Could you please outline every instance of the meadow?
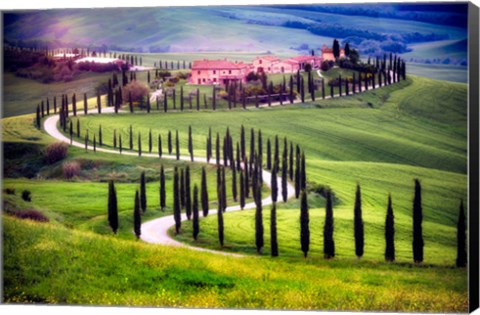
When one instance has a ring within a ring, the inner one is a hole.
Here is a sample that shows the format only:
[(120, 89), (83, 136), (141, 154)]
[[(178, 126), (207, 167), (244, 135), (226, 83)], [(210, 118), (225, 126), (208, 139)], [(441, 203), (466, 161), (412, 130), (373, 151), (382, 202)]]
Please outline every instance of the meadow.
[[(182, 155), (187, 155), (188, 126), (192, 126), (194, 154), (205, 157), (205, 142), (209, 128), (223, 136), (227, 126), (235, 142), (239, 140), (240, 127), (262, 131), (264, 145), (278, 135), (282, 151), (284, 137), (304, 150), (306, 155), (307, 182), (330, 186), (336, 197), (334, 208), (337, 255), (332, 261), (323, 259), (321, 244), (325, 202), (322, 196), (309, 193), (311, 244), (311, 251), (307, 259), (302, 258), (299, 241), (299, 203), (296, 199), (278, 203), (279, 257), (272, 259), (269, 252), (269, 207), (264, 207), (265, 245), (261, 256), (255, 254), (253, 210), (225, 213), (225, 248), (218, 247), (215, 217), (201, 218), (199, 241), (192, 241), (190, 224), (185, 222), (183, 233), (177, 239), (198, 246), (245, 254), (240, 258), (136, 242), (131, 231), (133, 197), (141, 170), (147, 172), (149, 208), (142, 219), (146, 220), (169, 214), (170, 208), (164, 213), (158, 209), (158, 169), (163, 162), (170, 177), (172, 167), (190, 165), (194, 180), (198, 182), (201, 164), (88, 152), (71, 146), (67, 161), (78, 160), (82, 166), (82, 174), (73, 180), (63, 180), (61, 172), (62, 161), (52, 165), (39, 164), (32, 179), (21, 178), (18, 168), (36, 157), (11, 153), (6, 171), (16, 175), (4, 180), (4, 187), (15, 187), (17, 195), (2, 195), (14, 212), (34, 207), (49, 217), (50, 223), (36, 223), (15, 219), (3, 214), (5, 247), (5, 302), (34, 302), (112, 305), (154, 305), (158, 306), (349, 310), (430, 311), (465, 311), (467, 307), (467, 272), (454, 267), (456, 251), (456, 226), (459, 202), (467, 197), (467, 168), (466, 85), (411, 76), (407, 80), (387, 87), (348, 97), (267, 108), (205, 110), (201, 111), (103, 114), (80, 117), (82, 129), (95, 133), (101, 123), (105, 147), (112, 148), (113, 128), (127, 139), (129, 125), (134, 129), (134, 140), (141, 132), (143, 147), (147, 147), (149, 130), (165, 139), (168, 132), (178, 130)], [(4, 119), (4, 142), (11, 147), (34, 148), (39, 152), (53, 140), (33, 126), (34, 115)], [(423, 190), (425, 261), (420, 267), (411, 262), (411, 219), (414, 177), (420, 179)], [(361, 185), (366, 238), (365, 256), (361, 259), (355, 258), (353, 236), (353, 206), (356, 183)], [(384, 238), (383, 233), (388, 193), (392, 194), (396, 228), (397, 263), (385, 263), (383, 257)], [(121, 230), (117, 237), (110, 235), (106, 219), (107, 179), (116, 179), (119, 201)], [(32, 203), (23, 202), (18, 195), (24, 189), (32, 190)], [(214, 182), (215, 167), (208, 166), (209, 182)], [(211, 207), (215, 206), (215, 191), (210, 189)]]

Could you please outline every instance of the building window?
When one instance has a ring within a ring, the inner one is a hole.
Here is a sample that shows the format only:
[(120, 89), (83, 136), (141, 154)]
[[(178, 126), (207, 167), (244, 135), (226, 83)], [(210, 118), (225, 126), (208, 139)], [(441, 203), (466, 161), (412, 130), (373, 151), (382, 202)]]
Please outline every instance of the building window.
[(229, 74), (233, 73), (231, 72), (233, 71), (229, 70)]
[(262, 60), (260, 58), (259, 63), (260, 64), (262, 64)]
[(216, 82), (216, 78), (213, 78), (213, 82)]
[(216, 74), (216, 70), (213, 70), (213, 74)]
[(201, 71), (198, 71), (197, 74), (201, 74)]
[(272, 68), (268, 67), (268, 71), (272, 70), (270, 69)]
[(198, 84), (201, 84), (201, 79), (198, 79)]
[(203, 82), (206, 82), (205, 78), (203, 78)]

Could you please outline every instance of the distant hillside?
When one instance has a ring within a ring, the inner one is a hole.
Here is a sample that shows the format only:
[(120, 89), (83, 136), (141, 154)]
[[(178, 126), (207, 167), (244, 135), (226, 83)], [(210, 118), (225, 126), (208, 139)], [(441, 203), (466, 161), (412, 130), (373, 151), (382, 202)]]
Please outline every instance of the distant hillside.
[(407, 20), (378, 17), (372, 18), (367, 11), (358, 10), (356, 16), (345, 16), (343, 11), (338, 13), (327, 13), (319, 11), (316, 5), (312, 11), (303, 10), (297, 6), (277, 7), (255, 6), (213, 7), (155, 8), (118, 8), (49, 10), (9, 13), (5, 13), (5, 41), (22, 44), (36, 40), (38, 46), (60, 47), (79, 46), (115, 50), (146, 52), (244, 51), (248, 52), (269, 51), (280, 53), (308, 52), (325, 44), (331, 45), (333, 38), (344, 39), (348, 37), (353, 46), (371, 54), (387, 51), (398, 53), (409, 51), (408, 45), (415, 43), (428, 42), (440, 40), (458, 40), (466, 37), (466, 28), (438, 25), (425, 23), (421, 20), (412, 20), (410, 15)]

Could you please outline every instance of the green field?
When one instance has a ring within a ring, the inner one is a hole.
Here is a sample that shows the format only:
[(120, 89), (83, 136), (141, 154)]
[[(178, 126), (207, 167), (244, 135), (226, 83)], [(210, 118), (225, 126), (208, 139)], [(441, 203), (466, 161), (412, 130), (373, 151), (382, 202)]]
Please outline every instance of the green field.
[[(456, 252), (456, 226), (459, 202), (467, 196), (467, 85), (410, 76), (408, 81), (353, 96), (310, 103), (257, 109), (210, 110), (162, 113), (127, 113), (80, 116), (83, 135), (87, 127), (93, 135), (101, 123), (105, 148), (112, 147), (113, 128), (128, 140), (128, 128), (132, 125), (135, 141), (140, 131), (144, 150), (148, 147), (148, 133), (152, 129), (155, 153), (157, 134), (162, 136), (165, 153), (167, 132), (178, 130), (182, 155), (187, 155), (188, 126), (192, 127), (195, 156), (204, 157), (208, 129), (223, 136), (227, 126), (235, 142), (239, 140), (241, 124), (246, 128), (248, 149), (250, 128), (262, 131), (264, 150), (267, 140), (279, 136), (282, 150), (284, 137), (305, 149), (308, 182), (331, 186), (337, 199), (334, 205), (336, 258), (324, 261), (322, 251), (322, 230), (324, 218), (324, 199), (314, 193), (309, 194), (311, 245), (309, 257), (304, 260), (299, 243), (299, 202), (295, 199), (278, 204), (279, 258), (269, 258), (269, 207), (264, 207), (265, 245), (261, 257), (255, 255), (254, 210), (225, 213), (225, 249), (218, 246), (215, 215), (201, 219), (199, 241), (193, 243), (189, 223), (183, 224), (183, 232), (177, 239), (202, 247), (243, 253), (248, 257), (238, 258), (134, 242), (131, 232), (133, 197), (141, 170), (145, 170), (149, 176), (148, 192), (149, 208), (143, 220), (162, 216), (158, 204), (158, 169), (163, 162), (170, 177), (172, 166), (191, 165), (194, 182), (198, 183), (201, 164), (87, 152), (77, 148), (70, 148), (67, 160), (81, 161), (82, 175), (70, 182), (62, 179), (61, 162), (45, 166), (34, 154), (20, 155), (21, 150), (41, 151), (52, 139), (33, 127), (33, 115), (4, 119), (3, 141), (12, 148), (7, 155), (6, 174), (13, 174), (2, 183), (17, 190), (17, 195), (2, 195), (15, 212), (33, 207), (49, 216), (51, 223), (43, 224), (20, 221), (4, 215), (5, 263), (5, 297), (7, 302), (34, 302), (115, 305), (142, 305), (294, 309), (414, 311), (461, 312), (467, 309), (467, 272), (454, 267)], [(425, 260), (422, 266), (412, 264), (411, 240), (413, 181), (416, 177), (421, 180), (424, 220)], [(357, 182), (362, 186), (363, 216), (365, 224), (365, 256), (359, 260), (355, 257), (353, 235), (353, 204)], [(384, 263), (384, 225), (388, 193), (392, 194), (396, 228), (397, 263)], [(110, 236), (106, 219), (107, 179), (116, 179), (119, 199), (121, 230), (118, 237)], [(21, 178), (21, 169), (30, 163), (35, 166), (32, 179)], [(32, 191), (32, 203), (23, 202), (18, 195), (24, 188)], [(209, 165), (209, 182), (215, 182), (215, 167)], [(211, 207), (215, 206), (215, 190), (210, 190)], [(78, 275), (81, 271), (84, 275), (80, 286)]]

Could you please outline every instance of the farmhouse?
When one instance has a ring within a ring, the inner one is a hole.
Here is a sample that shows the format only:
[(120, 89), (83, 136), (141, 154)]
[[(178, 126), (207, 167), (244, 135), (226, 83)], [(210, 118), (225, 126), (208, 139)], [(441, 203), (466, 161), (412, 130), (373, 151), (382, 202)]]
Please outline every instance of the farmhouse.
[[(323, 45), (321, 49), (323, 62), (324, 61), (335, 61), (335, 58), (333, 52), (333, 48), (330, 48), (325, 45)], [(340, 58), (345, 57), (345, 53), (344, 49), (341, 48), (340, 51)]]
[(205, 60), (198, 60), (193, 62), (190, 83), (195, 84), (216, 84), (223, 85), (229, 82), (245, 82), (245, 79), (249, 71), (251, 71), (251, 66), (242, 62), (236, 63), (225, 60)]

